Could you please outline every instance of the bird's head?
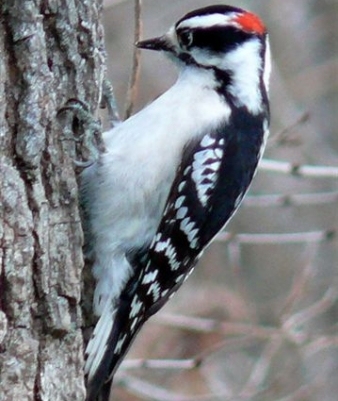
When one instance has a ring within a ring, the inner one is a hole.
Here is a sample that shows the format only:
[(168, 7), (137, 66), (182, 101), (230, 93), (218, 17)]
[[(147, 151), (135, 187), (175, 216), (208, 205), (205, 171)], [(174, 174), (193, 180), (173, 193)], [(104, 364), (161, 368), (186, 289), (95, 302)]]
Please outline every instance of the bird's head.
[[(212, 71), (213, 75), (223, 88), (227, 85), (236, 97), (240, 97), (242, 91), (246, 97), (250, 92), (250, 86), (253, 93), (260, 86), (264, 86), (267, 91), (270, 72), (270, 59), (268, 37), (265, 26), (259, 17), (251, 12), (235, 7), (223, 5), (215, 5), (196, 10), (187, 14), (171, 27), (167, 33), (159, 37), (138, 42), (137, 47), (145, 49), (163, 51), (172, 59), (178, 62), (179, 66), (184, 69), (191, 66), (195, 68)], [(243, 104), (248, 102), (243, 98)]]

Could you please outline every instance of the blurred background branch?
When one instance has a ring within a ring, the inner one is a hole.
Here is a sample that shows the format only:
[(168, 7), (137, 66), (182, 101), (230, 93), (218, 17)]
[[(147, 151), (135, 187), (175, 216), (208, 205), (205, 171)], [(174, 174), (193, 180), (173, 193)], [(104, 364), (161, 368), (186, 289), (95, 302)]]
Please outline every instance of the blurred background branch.
[[(140, 65), (140, 50), (135, 45), (134, 47), (132, 65), (132, 67), (127, 94), (125, 117), (126, 120), (133, 112), (136, 100), (138, 87), (139, 87)], [(141, 17), (142, 7), (142, 0), (134, 0), (134, 44), (141, 40), (142, 34), (142, 21)]]

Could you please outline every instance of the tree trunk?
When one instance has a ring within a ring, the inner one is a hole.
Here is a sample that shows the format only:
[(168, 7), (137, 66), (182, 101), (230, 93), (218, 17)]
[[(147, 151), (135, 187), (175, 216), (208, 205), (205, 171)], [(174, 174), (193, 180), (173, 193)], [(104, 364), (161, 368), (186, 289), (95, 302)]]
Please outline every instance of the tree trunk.
[(56, 119), (57, 112), (70, 97), (88, 102), (93, 113), (97, 109), (104, 70), (103, 36), (100, 22), (101, 0), (1, 0), (0, 9), (0, 259), (0, 401), (33, 401), (83, 400), (85, 396), (83, 373), (83, 345), (81, 328), (82, 320), (80, 304), (83, 260), (81, 247), (83, 239), (78, 207), (77, 183), (73, 165), (74, 153), (74, 139), (65, 134)]

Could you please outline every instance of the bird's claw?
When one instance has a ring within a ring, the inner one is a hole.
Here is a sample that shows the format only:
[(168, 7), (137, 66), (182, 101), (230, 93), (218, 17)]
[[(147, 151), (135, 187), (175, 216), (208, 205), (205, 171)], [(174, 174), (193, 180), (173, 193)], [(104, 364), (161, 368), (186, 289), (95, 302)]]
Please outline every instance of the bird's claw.
[[(76, 144), (76, 153), (80, 155), (80, 158), (74, 160), (74, 164), (79, 167), (85, 168), (93, 164), (105, 150), (105, 149), (101, 134), (101, 125), (99, 120), (95, 119), (91, 112), (88, 104), (80, 100), (71, 97), (66, 103), (57, 113), (57, 118), (60, 120), (67, 117), (71, 119), (62, 123), (65, 128), (66, 136), (73, 139)], [(72, 128), (68, 128), (70, 124)]]

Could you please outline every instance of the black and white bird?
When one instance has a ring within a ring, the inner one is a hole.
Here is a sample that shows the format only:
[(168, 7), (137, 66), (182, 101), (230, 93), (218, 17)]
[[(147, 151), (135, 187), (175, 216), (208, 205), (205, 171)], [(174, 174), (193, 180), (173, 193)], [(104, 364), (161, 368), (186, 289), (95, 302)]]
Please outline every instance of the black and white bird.
[(106, 150), (95, 164), (85, 170), (82, 176), (82, 193), (89, 222), (91, 247), (94, 260), (93, 274), (96, 280), (94, 299), (94, 310), (99, 319), (87, 348), (85, 368), (88, 388), (87, 400), (108, 400), (110, 383), (116, 370), (145, 321), (160, 309), (179, 288), (191, 272), (204, 250), (235, 213), (249, 187), (264, 149), (269, 125), (268, 83), (270, 72), (270, 58), (267, 32), (263, 22), (253, 13), (231, 6), (215, 5), (193, 11), (184, 16), (163, 36), (137, 43), (139, 48), (163, 51), (177, 64), (179, 71), (177, 82), (159, 98), (138, 113), (103, 135)]

